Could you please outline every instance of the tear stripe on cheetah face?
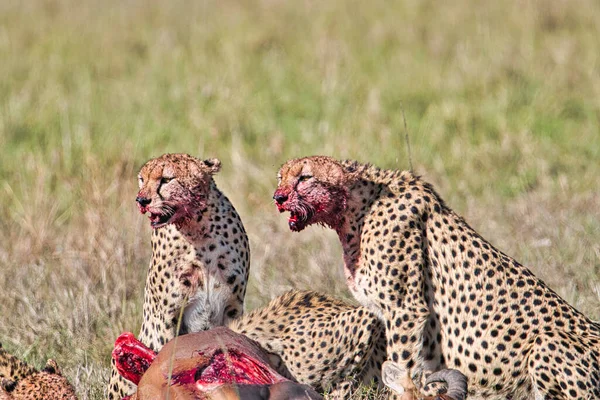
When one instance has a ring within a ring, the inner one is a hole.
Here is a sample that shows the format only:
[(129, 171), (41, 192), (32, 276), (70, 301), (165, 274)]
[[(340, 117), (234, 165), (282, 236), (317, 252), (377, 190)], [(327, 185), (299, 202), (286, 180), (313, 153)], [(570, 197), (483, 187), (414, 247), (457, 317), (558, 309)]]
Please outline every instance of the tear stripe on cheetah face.
[[(326, 192), (336, 181), (342, 184), (331, 195), (348, 192), (339, 207), (344, 206), (340, 215), (328, 215), (330, 208), (315, 214), (309, 222), (336, 219), (330, 226), (338, 233), (344, 252), (345, 271), (350, 289), (360, 302), (379, 311), (386, 321), (389, 358), (410, 372), (411, 377), (420, 375), (425, 362), (458, 369), (468, 377), (470, 393), (485, 398), (525, 399), (537, 392), (554, 399), (600, 397), (600, 326), (581, 314), (519, 263), (496, 249), (447, 206), (431, 186), (407, 171), (382, 170), (373, 166), (352, 161), (338, 161), (325, 157), (310, 157), (286, 162), (279, 172), (279, 210), (292, 210), (300, 202), (309, 202), (315, 193)], [(309, 168), (312, 174), (311, 185), (303, 185), (299, 176)], [(326, 179), (320, 170), (335, 171), (335, 179)]]
[(271, 364), (282, 375), (313, 387), (320, 392), (327, 392), (329, 399), (347, 399), (358, 384), (373, 384), (383, 389), (380, 370), (385, 359), (385, 340), (383, 323), (366, 308), (350, 304), (325, 294), (309, 291), (292, 290), (274, 299), (263, 308), (255, 310), (234, 321), (230, 326), (233, 331), (243, 334), (254, 340), (272, 355)]
[[(217, 187), (212, 177), (221, 165), (217, 159), (201, 161), (187, 155), (177, 154), (168, 154), (149, 161), (139, 171), (144, 183), (152, 175), (155, 183), (160, 181), (158, 171), (172, 179), (168, 181), (170, 199), (175, 198), (172, 188), (182, 185), (189, 188), (190, 194), (182, 197), (203, 200), (195, 202), (185, 202), (185, 207), (175, 207), (179, 210), (185, 208), (185, 217), (178, 220), (176, 212), (168, 224), (151, 230), (152, 257), (148, 270), (144, 295), (143, 320), (138, 340), (158, 352), (165, 343), (178, 334), (200, 331), (228, 323), (242, 314), (248, 274), (250, 254), (247, 236), (241, 220), (232, 204)], [(120, 399), (134, 391), (134, 387), (120, 376), (113, 366), (108, 393), (109, 399)], [(167, 188), (157, 187), (156, 198), (167, 195)], [(176, 332), (178, 319), (183, 307), (183, 317), (180, 330)], [(140, 190), (138, 197), (149, 196), (147, 191)]]

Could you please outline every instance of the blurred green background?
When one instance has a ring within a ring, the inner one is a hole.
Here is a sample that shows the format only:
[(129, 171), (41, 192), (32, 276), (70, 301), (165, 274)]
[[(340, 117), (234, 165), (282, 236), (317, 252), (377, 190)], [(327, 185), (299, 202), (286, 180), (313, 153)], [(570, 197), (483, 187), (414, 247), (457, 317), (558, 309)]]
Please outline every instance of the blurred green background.
[(562, 296), (593, 318), (600, 318), (600, 28), (600, 4), (596, 1), (514, 1), (500, 2), (452, 1), (288, 1), (270, 0), (175, 1), (7, 0), (0, 5), (0, 343), (39, 368), (48, 357), (56, 358), (83, 399), (102, 399), (113, 341), (122, 330), (139, 330), (144, 279), (150, 254), (148, 222), (135, 209), (136, 173), (145, 160), (169, 151), (222, 159), (223, 168), (215, 180), (241, 213), (252, 244), (252, 270), (246, 308), (253, 309), (290, 287), (324, 290), (349, 299), (341, 273), (341, 250), (334, 234), (316, 227), (297, 235), (288, 231), (285, 217), (278, 216), (271, 199), (277, 168), (290, 157), (318, 154), (355, 159), (388, 168), (410, 168), (404, 123), (410, 136), (412, 168), (434, 184), (448, 203), (496, 246), (526, 264)]

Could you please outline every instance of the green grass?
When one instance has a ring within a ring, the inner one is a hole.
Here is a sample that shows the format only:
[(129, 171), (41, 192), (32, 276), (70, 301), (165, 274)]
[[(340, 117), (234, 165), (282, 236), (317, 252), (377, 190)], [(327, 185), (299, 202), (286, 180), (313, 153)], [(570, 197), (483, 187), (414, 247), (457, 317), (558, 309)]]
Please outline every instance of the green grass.
[(134, 206), (137, 170), (146, 160), (166, 152), (185, 152), (202, 157), (219, 157), (224, 166), (216, 181), (237, 207), (245, 223), (252, 244), (252, 272), (246, 305), (253, 309), (289, 287), (318, 289), (349, 298), (342, 276), (340, 247), (333, 233), (314, 227), (299, 235), (291, 233), (271, 203), (277, 169), (287, 158), (315, 154), (356, 159), (391, 168), (410, 168), (404, 136), (403, 110), (410, 134), (414, 169), (437, 187), (448, 203), (494, 244), (527, 265), (559, 293), (592, 318), (600, 319), (600, 79), (599, 4), (593, 1), (456, 2), (318, 1), (206, 1), (202, 2), (33, 0), (25, 2), (8, 1), (0, 4), (0, 311), (0, 341), (10, 350), (39, 367), (50, 356), (60, 363), (82, 399), (102, 399), (113, 340), (123, 329), (137, 332), (140, 322), (144, 276), (149, 256), (149, 227)]

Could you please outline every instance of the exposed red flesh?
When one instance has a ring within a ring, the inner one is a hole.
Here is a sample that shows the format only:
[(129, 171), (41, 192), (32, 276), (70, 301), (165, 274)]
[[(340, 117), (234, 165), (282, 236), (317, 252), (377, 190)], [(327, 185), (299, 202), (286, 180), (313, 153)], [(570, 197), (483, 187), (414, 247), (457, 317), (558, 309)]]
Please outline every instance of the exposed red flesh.
[(124, 377), (137, 385), (148, 368), (156, 356), (155, 352), (136, 339), (132, 333), (127, 332), (120, 335), (116, 340), (112, 356), (115, 361), (116, 367), (119, 373)]
[(197, 384), (224, 384), (228, 383), (247, 384), (272, 384), (284, 380), (279, 376), (275, 375), (263, 365), (256, 360), (245, 355), (235, 350), (229, 350), (226, 355), (223, 351), (219, 350), (212, 358), (208, 367), (204, 369), (197, 380)]
[[(224, 327), (217, 327), (210, 330), (183, 335), (165, 345), (159, 354), (155, 354), (152, 350), (142, 344), (130, 333), (123, 334), (117, 339), (113, 353), (117, 368), (120, 374), (138, 385), (137, 400), (153, 400), (162, 397), (167, 387), (174, 398), (189, 399), (196, 398), (200, 399), (211, 398), (211, 393), (220, 393), (228, 388), (244, 388), (251, 387), (255, 389), (245, 389), (244, 393), (250, 394), (262, 386), (269, 388), (276, 384), (287, 383), (294, 385), (269, 366), (268, 356), (258, 345), (242, 335), (235, 333)], [(277, 400), (288, 399), (287, 394), (291, 389), (286, 387)], [(241, 391), (236, 398), (234, 389), (234, 397), (218, 397), (230, 399), (242, 399)]]
[(202, 392), (210, 391), (217, 387), (225, 384), (260, 385), (270, 385), (276, 383), (288, 381), (286, 379), (272, 372), (265, 366), (256, 360), (234, 350), (229, 350), (226, 354), (219, 349), (211, 358), (208, 366), (203, 366), (174, 374), (172, 378), (172, 385), (194, 385), (196, 389)]

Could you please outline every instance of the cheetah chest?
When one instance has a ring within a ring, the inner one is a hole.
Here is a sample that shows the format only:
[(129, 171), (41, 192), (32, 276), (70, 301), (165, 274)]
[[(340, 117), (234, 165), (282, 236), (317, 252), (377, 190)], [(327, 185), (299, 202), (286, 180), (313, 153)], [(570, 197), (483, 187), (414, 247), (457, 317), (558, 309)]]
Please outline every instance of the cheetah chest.
[(220, 326), (224, 324), (225, 312), (225, 307), (230, 302), (232, 295), (231, 287), (225, 284), (225, 278), (223, 272), (218, 266), (218, 256), (213, 260), (202, 260), (194, 258), (195, 254), (189, 253), (184, 261), (183, 277), (188, 278), (192, 283), (189, 291), (186, 296), (187, 300), (183, 312), (183, 322), (185, 327), (188, 332), (194, 332), (204, 330), (216, 326)]

